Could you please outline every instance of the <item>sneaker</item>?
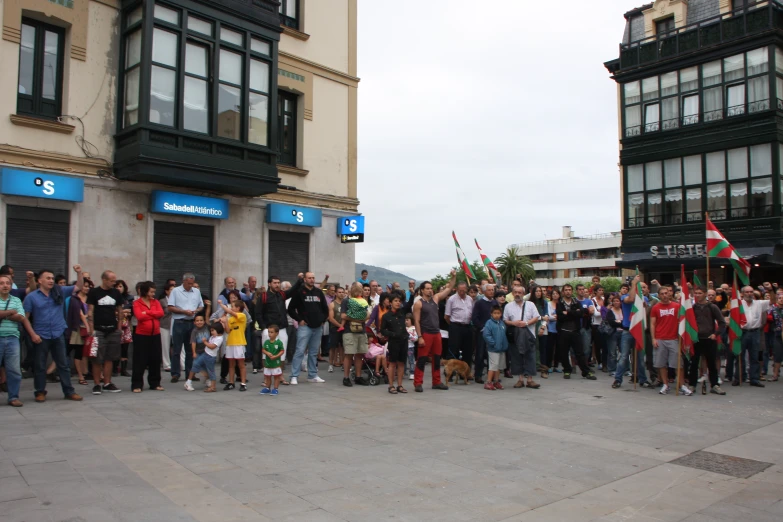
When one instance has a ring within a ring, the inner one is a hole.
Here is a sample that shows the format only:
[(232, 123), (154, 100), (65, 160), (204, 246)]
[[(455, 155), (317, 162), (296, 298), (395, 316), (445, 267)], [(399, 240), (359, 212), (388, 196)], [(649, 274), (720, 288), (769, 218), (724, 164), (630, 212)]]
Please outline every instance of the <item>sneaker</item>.
[(721, 378), (719, 376), (718, 378), (718, 385), (722, 385), (723, 382)]
[(333, 373), (334, 372), (334, 368), (333, 365), (329, 365), (328, 367), (328, 371), (329, 373)]
[(240, 392), (244, 392), (247, 391), (247, 387), (246, 384), (240, 384), (239, 390)]
[(419, 392), (419, 393), (423, 392), (423, 387), (420, 385), (418, 385), (414, 387), (415, 392)]
[(680, 389), (680, 391), (683, 395), (688, 396), (694, 395), (693, 394), (693, 393), (688, 386), (684, 385), (682, 385)]
[(494, 391), (495, 389), (495, 387), (493, 383), (491, 382), (486, 382), (488, 383), (484, 384), (484, 389)]
[(279, 395), (279, 393), (278, 389), (273, 389), (270, 394), (271, 396), (275, 396)]
[(354, 382), (354, 384), (359, 385), (365, 386), (369, 386), (369, 381), (367, 380), (363, 377), (357, 377)]
[(101, 395), (102, 393), (102, 387), (99, 385), (95, 385), (92, 390), (92, 394), (95, 395)]
[(347, 387), (352, 387), (353, 385), (353, 384), (350, 379), (350, 378), (345, 377), (344, 379), (343, 377), (343, 385)]
[(307, 382), (312, 383), (323, 383), (326, 381), (317, 376), (311, 379), (309, 378), (308, 377)]
[(563, 370), (559, 368), (556, 368), (552, 370), (552, 372), (557, 373), (563, 373)]
[(229, 383), (225, 385), (223, 389), (225, 391), (227, 391), (235, 389), (235, 385), (233, 383)]
[(477, 384), (484, 384), (484, 380), (480, 378), (476, 378), (474, 382)]
[(624, 375), (626, 377), (632, 377), (632, 375), (631, 371), (626, 371)]
[(669, 387), (667, 384), (663, 384), (659, 392), (661, 395), (665, 395), (668, 394), (669, 388)]
[(290, 384), (291, 385), (298, 385), (298, 378), (296, 377), (291, 377)]
[(603, 366), (600, 362), (597, 367), (598, 370), (603, 370)]
[(503, 390), (504, 388), (500, 382), (499, 381), (494, 383), (494, 386), (496, 390)]
[(650, 382), (646, 381), (644, 383), (640, 384), (640, 387), (643, 388), (649, 389), (653, 388)]
[(261, 389), (259, 393), (261, 395), (265, 395), (270, 394), (271, 389), (265, 387)]
[(593, 372), (589, 372), (585, 375), (583, 375), (583, 378), (589, 380), (598, 380)]
[(221, 377), (220, 381), (218, 382), (221, 384), (225, 384), (223, 385), (227, 384), (227, 381), (225, 377)]
[(116, 393), (121, 392), (121, 389), (117, 388), (113, 383), (109, 383), (109, 384), (103, 386), (103, 391), (112, 393)]
[(564, 380), (565, 379), (569, 379), (571, 378), (571, 374), (569, 373), (563, 373)]
[(254, 368), (252, 372), (253, 374), (257, 374), (258, 373), (258, 369), (256, 369)]
[(194, 391), (195, 389), (192, 385), (191, 383), (187, 382), (184, 385), (184, 389), (187, 391)]
[(721, 389), (719, 385), (717, 385), (712, 387), (711, 388), (710, 393), (720, 395), (726, 395), (726, 392), (725, 392)]
[(707, 376), (703, 375), (700, 377), (699, 378), (697, 382), (701, 383), (706, 381), (706, 377)]
[(409, 379), (410, 380), (414, 380), (414, 374), (410, 374)]
[(449, 388), (446, 384), (442, 383), (439, 384), (431, 386), (433, 390), (448, 390)]
[(173, 383), (177, 383), (179, 380), (179, 376), (172, 376), (170, 382)]

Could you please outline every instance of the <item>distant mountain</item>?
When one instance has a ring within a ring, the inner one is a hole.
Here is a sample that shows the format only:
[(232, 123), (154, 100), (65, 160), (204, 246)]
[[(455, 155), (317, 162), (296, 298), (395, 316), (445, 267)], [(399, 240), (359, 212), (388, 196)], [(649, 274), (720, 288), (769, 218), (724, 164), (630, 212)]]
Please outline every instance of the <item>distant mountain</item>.
[(384, 286), (389, 283), (398, 282), (404, 290), (408, 288), (408, 281), (416, 279), (403, 274), (380, 267), (359, 263), (355, 263), (355, 277), (357, 281), (360, 278), (362, 270), (367, 270), (369, 273), (369, 278), (377, 281)]

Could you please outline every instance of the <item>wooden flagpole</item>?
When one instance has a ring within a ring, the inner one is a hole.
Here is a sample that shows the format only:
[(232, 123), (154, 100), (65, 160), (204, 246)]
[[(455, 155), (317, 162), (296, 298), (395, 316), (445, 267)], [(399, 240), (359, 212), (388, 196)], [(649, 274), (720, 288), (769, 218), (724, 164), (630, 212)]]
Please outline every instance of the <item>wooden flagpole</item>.
[[(743, 352), (741, 347), (740, 353), (737, 357), (738, 365), (738, 374), (736, 377), (739, 384), (741, 387), (743, 374), (742, 371), (742, 366)], [(732, 297), (737, 294), (738, 298), (738, 307), (741, 306), (741, 301), (740, 303), (741, 296), (737, 287), (737, 277), (736, 270), (735, 268), (733, 278)], [(728, 348), (733, 351), (733, 346)], [(741, 330), (741, 324), (737, 324), (740, 326), (740, 332)], [(741, 344), (741, 337), (740, 342)]]
[(709, 219), (709, 213), (705, 211), (705, 246), (706, 268), (706, 289), (709, 289), (710, 275), (710, 260), (709, 251), (707, 250), (706, 233), (707, 222)]
[(637, 362), (638, 352), (637, 354), (638, 349), (634, 343), (632, 356), (633, 364), (633, 372), (634, 390), (636, 390), (637, 386)]
[[(680, 384), (680, 374), (682, 351), (682, 338), (683, 337), (679, 336), (678, 341), (678, 354), (676, 376), (675, 380), (676, 392), (676, 396), (679, 396)], [(687, 317), (686, 320), (687, 322)], [(669, 383), (664, 383), (667, 384)]]

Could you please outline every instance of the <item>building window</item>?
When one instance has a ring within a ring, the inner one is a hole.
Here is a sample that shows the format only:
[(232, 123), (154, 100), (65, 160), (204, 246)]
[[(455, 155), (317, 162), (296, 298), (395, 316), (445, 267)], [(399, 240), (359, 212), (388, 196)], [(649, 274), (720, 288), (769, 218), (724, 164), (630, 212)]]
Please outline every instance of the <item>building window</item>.
[(278, 120), (279, 154), (278, 163), (283, 165), (296, 166), (297, 116), (296, 112), (298, 99), (297, 95), (283, 90), (278, 91)]
[(299, 0), (279, 0), (280, 3), (279, 10), (281, 20), (281, 24), (297, 30), (299, 29)]
[(664, 36), (671, 32), (675, 31), (675, 20), (673, 15), (671, 17), (661, 20), (655, 22), (656, 30), (656, 35), (660, 36)]
[(776, 69), (777, 103), (770, 103), (770, 79), (769, 48), (764, 47), (755, 50), (683, 69), (623, 84), (624, 137), (632, 137), (647, 133), (673, 130), (685, 126), (779, 108), (783, 111), (783, 51), (776, 48)]
[(64, 29), (27, 19), (22, 19), (17, 99), (17, 113), (51, 119), (55, 119), (61, 115), (64, 43)]
[[(143, 23), (141, 6), (125, 14), (124, 39), (125, 50), (122, 127), (127, 127), (140, 123), (139, 104), (140, 94), (148, 91), (140, 80), (146, 76), (149, 82), (149, 105), (144, 116), (149, 123), (205, 136), (269, 147), (269, 120), (273, 42), (245, 30), (229, 26), (218, 20), (207, 20), (172, 5), (156, 3), (152, 12), (153, 16), (149, 62), (142, 57)], [(148, 74), (144, 75), (143, 66), (148, 67)]]

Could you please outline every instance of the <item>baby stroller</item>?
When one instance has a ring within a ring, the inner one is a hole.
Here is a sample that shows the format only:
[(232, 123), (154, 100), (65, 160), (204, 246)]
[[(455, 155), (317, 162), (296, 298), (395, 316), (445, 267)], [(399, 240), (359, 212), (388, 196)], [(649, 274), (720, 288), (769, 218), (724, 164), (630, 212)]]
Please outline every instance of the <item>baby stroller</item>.
[[(368, 351), (362, 359), (362, 372), (371, 386), (379, 385), (382, 379), (386, 385), (389, 381), (384, 362), (380, 364), (378, 375), (375, 371), (378, 356), (385, 358), (386, 350), (385, 345), (379, 344), (378, 339), (371, 336), (369, 340), (369, 346)], [(350, 375), (351, 383), (355, 382), (355, 369), (352, 367)]]

